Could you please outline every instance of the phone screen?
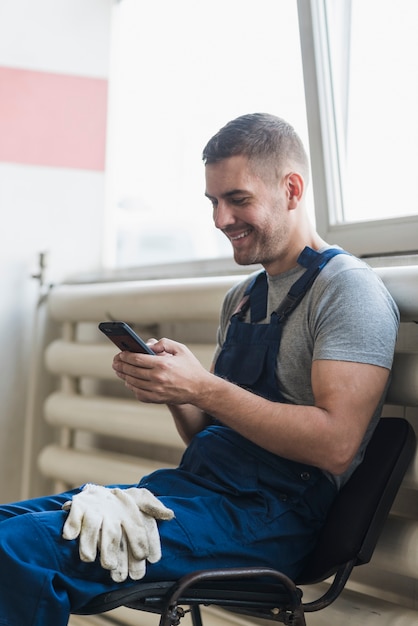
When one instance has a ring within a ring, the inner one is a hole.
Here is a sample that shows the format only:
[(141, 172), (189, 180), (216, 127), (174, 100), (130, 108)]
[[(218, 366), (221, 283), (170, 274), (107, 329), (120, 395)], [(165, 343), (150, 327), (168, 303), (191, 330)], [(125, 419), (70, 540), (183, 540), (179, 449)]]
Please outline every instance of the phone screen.
[(111, 322), (101, 322), (98, 327), (100, 331), (104, 333), (121, 351), (127, 351), (155, 355), (153, 351), (133, 330), (129, 325), (124, 322), (116, 321)]

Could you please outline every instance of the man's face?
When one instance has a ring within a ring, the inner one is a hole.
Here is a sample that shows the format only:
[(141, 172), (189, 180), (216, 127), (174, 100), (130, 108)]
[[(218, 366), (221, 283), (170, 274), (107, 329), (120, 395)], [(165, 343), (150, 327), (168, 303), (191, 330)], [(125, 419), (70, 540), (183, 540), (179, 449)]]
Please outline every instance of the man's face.
[(289, 214), (284, 180), (273, 182), (272, 177), (259, 177), (245, 156), (235, 156), (206, 166), (206, 196), (212, 201), (214, 225), (223, 232), (231, 242), (235, 261), (241, 265), (261, 263), (269, 273), (274, 274), (275, 264), (280, 262), (281, 256), (285, 253), (289, 238)]

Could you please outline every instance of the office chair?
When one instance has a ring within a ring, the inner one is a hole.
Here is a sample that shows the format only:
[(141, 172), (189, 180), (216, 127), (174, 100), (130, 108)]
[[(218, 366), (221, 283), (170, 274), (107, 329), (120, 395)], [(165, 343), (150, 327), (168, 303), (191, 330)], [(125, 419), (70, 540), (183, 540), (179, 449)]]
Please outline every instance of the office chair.
[[(186, 612), (190, 612), (193, 626), (203, 626), (200, 606), (214, 605), (242, 615), (280, 622), (289, 626), (306, 626), (305, 613), (321, 610), (330, 605), (342, 592), (353, 568), (369, 562), (405, 473), (415, 453), (416, 439), (411, 425), (404, 418), (381, 418), (366, 450), (364, 459), (338, 494), (332, 506), (317, 543), (301, 575), (294, 581), (279, 571), (261, 567), (202, 570), (190, 573), (176, 581), (166, 581), (154, 583), (137, 583), (126, 589), (121, 589), (96, 597), (76, 613), (83, 615), (102, 613), (120, 606), (160, 614), (160, 626), (177, 626)], [(300, 586), (315, 584), (334, 576), (328, 589), (316, 600), (304, 603)]]

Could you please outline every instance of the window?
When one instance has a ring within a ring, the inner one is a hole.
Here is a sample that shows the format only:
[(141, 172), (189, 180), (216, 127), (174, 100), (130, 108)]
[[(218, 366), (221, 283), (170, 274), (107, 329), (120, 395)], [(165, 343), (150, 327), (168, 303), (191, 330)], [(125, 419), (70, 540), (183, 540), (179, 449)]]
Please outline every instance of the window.
[(298, 0), (308, 113), (310, 124), (317, 225), (322, 235), (332, 243), (339, 243), (357, 254), (378, 254), (418, 250), (418, 201), (414, 188), (417, 167), (416, 146), (418, 141), (418, 42), (416, 35), (418, 20), (418, 4), (414, 0)]
[(204, 196), (204, 167), (201, 161), (201, 152), (208, 139), (230, 119), (248, 112), (265, 111), (277, 114), (293, 124), (308, 149), (308, 137), (298, 24), (297, 3), (287, 0), (215, 0), (205, 3), (194, 0), (162, 0), (158, 2), (139, 2), (135, 0), (122, 0), (114, 5), (114, 23), (111, 62), (109, 106), (107, 217), (105, 262), (108, 267), (121, 267), (232, 255), (229, 243), (213, 226), (211, 205)]
[(418, 127), (418, 42), (415, 33), (418, 21), (418, 3), (414, 0), (271, 0), (216, 0), (204, 4), (189, 0), (162, 0), (158, 3), (144, 3), (133, 0), (120, 0), (114, 7), (114, 27), (111, 63), (109, 108), (107, 218), (105, 241), (105, 266), (122, 267), (187, 260), (232, 256), (228, 241), (213, 228), (210, 205), (204, 197), (204, 168), (201, 162), (201, 150), (211, 135), (228, 120), (246, 112), (265, 110), (284, 117), (295, 126), (306, 146), (310, 145), (316, 225), (321, 235), (331, 244), (337, 243), (358, 255), (375, 255), (418, 250), (418, 203), (414, 189)]

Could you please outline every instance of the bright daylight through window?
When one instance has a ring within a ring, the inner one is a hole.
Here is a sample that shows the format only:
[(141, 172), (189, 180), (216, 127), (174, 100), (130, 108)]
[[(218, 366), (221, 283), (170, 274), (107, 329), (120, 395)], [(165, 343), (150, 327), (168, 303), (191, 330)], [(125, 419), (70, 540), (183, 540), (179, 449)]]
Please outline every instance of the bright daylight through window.
[(156, 3), (122, 0), (114, 7), (114, 30), (110, 80), (108, 160), (108, 198), (106, 246), (106, 263), (108, 267), (122, 267), (231, 255), (229, 241), (213, 228), (210, 203), (204, 197), (204, 167), (201, 161), (201, 152), (206, 142), (224, 123), (241, 114), (257, 111), (271, 112), (283, 117), (293, 124), (308, 148), (302, 66), (296, 1), (285, 0), (215, 0), (207, 4), (190, 0), (165, 0)]
[(418, 134), (418, 39), (416, 34), (418, 25), (418, 2), (414, 0), (327, 0), (328, 22), (336, 101), (340, 115), (341, 171), (344, 196), (342, 222), (373, 220), (418, 215), (417, 194), (410, 192), (416, 178)]

